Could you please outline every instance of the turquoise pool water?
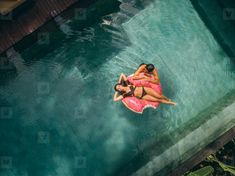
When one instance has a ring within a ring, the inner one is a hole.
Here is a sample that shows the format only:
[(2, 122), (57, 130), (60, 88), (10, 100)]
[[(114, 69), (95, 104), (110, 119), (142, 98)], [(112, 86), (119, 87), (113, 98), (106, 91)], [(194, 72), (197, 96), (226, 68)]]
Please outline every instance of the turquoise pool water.
[[(10, 54), (12, 60), (16, 65), (18, 71), (15, 76), (6, 79), (2, 78), (0, 90), (1, 113), (0, 134), (2, 141), (0, 148), (1, 161), (7, 160), (8, 164), (2, 164), (1, 175), (20, 176), (26, 175), (43, 176), (63, 176), (67, 175), (92, 176), (118, 175), (128, 175), (147, 163), (149, 156), (139, 155), (152, 144), (158, 142), (154, 156), (159, 155), (175, 144), (192, 130), (202, 125), (203, 121), (199, 120), (195, 124), (198, 114), (219, 101), (235, 87), (235, 68), (232, 61), (221, 48), (210, 32), (206, 27), (189, 1), (155, 0), (146, 4), (141, 3), (135, 6), (130, 3), (122, 4), (122, 9), (118, 12), (110, 15), (108, 19), (112, 21), (110, 25), (104, 24), (102, 20), (93, 25), (82, 30), (77, 30), (80, 20), (76, 18), (66, 22), (63, 26), (63, 31), (48, 34), (43, 40), (23, 52)], [(175, 107), (162, 105), (156, 110), (146, 109), (143, 115), (136, 114), (125, 108), (123, 104), (113, 102), (113, 86), (116, 82), (121, 72), (128, 74), (132, 73), (141, 62), (152, 63), (157, 67), (165, 95), (179, 104)], [(206, 138), (198, 149), (209, 142)], [(209, 127), (198, 135), (205, 133), (213, 127)], [(135, 163), (130, 167), (124, 167), (130, 162)], [(221, 118), (221, 126), (227, 125)], [(178, 134), (179, 129), (183, 129), (179, 135), (171, 135)], [(135, 156), (142, 156), (138, 160)]]

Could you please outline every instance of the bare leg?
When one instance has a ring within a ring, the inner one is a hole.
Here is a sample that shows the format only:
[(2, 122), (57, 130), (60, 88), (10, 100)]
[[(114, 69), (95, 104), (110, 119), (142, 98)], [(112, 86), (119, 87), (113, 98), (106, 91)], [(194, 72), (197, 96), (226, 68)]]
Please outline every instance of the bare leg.
[(162, 95), (164, 99), (170, 101), (170, 99), (163, 95)]
[(158, 93), (153, 89), (148, 87), (144, 87), (145, 90), (147, 94), (160, 99), (170, 100), (168, 98), (162, 95), (161, 95)]
[(174, 102), (163, 99), (160, 99), (149, 95), (145, 95), (142, 99), (144, 100), (156, 102), (162, 103), (166, 104), (175, 105), (177, 104)]

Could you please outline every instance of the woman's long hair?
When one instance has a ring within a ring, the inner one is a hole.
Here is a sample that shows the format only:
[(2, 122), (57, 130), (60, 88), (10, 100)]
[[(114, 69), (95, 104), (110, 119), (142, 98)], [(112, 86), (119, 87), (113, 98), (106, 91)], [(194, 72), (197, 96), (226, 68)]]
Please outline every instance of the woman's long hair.
[(127, 92), (124, 91), (121, 91), (117, 90), (117, 86), (120, 85), (124, 86), (120, 83), (117, 83), (116, 85), (115, 83), (114, 90), (118, 92), (119, 95), (122, 95)]

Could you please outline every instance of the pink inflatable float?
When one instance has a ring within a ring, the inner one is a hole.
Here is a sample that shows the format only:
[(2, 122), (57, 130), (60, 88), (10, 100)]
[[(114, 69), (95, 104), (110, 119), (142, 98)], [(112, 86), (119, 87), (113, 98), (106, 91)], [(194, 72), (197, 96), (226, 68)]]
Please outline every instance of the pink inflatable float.
[[(159, 106), (160, 103), (156, 102), (147, 101), (145, 100), (139, 99), (135, 97), (126, 97), (122, 99), (123, 104), (129, 109), (137, 113), (138, 113), (142, 114), (145, 108), (151, 107), (155, 109)], [(131, 75), (126, 78), (130, 81), (129, 82), (136, 86), (142, 86), (149, 87), (153, 89), (157, 92), (162, 95), (162, 88), (160, 84), (154, 84), (147, 81), (139, 80), (133, 80), (132, 77), (134, 75)], [(150, 78), (153, 79), (153, 78), (154, 77)]]

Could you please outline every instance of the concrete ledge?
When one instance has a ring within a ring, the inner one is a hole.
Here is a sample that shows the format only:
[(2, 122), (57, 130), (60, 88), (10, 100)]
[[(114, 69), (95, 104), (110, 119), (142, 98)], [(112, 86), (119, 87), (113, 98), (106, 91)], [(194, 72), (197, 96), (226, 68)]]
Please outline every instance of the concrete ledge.
[[(157, 175), (161, 175), (161, 170), (169, 166), (173, 169), (178, 163), (179, 165), (182, 159), (184, 162), (181, 166), (176, 169), (172, 171), (165, 171), (164, 173), (168, 175), (180, 175), (204, 159), (210, 154), (214, 152), (214, 151), (222, 146), (232, 138), (234, 137), (235, 113), (235, 100), (232, 104), (226, 107), (221, 111), (216, 114), (210, 119), (199, 127), (190, 133), (178, 142), (169, 148), (164, 152), (160, 155), (156, 156), (144, 166), (135, 172), (132, 176), (144, 176)], [(215, 136), (219, 136), (224, 133), (227, 132), (220, 138), (215, 142), (210, 144), (205, 147), (205, 141), (210, 142), (214, 141)], [(223, 118), (223, 125), (221, 125), (221, 118)], [(192, 150), (196, 151), (192, 155)], [(232, 129), (229, 131), (227, 130)]]
[(232, 140), (235, 136), (235, 126), (229, 130), (210, 144), (205, 147), (205, 148), (198, 152), (192, 157), (187, 160), (183, 163), (176, 169), (172, 171), (171, 176), (180, 176), (191, 169), (202, 161), (206, 159), (206, 157), (213, 153), (224, 146), (227, 143)]

